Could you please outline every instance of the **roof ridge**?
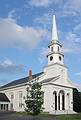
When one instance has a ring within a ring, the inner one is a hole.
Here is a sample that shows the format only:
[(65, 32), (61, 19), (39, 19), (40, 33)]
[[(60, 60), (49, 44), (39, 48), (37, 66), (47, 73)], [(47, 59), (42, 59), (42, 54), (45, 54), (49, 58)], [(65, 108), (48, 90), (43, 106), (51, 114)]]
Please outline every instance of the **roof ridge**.
[[(10, 87), (21, 84), (25, 83), (29, 81), (29, 77), (27, 76), (28, 77), (19, 78), (21, 79), (14, 80), (0, 87), (0, 89)], [(41, 75), (42, 74), (44, 73), (42, 72), (37, 73), (32, 75), (33, 78), (31, 79), (33, 79)]]
[(54, 79), (56, 80), (60, 75), (57, 76), (49, 78), (43, 80), (42, 83), (44, 82), (48, 82)]

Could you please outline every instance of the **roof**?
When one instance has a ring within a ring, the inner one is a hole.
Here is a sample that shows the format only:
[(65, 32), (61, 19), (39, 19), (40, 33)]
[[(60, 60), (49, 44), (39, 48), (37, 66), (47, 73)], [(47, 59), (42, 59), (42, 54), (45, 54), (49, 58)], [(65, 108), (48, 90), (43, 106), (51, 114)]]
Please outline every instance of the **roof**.
[(52, 80), (57, 81), (55, 80), (59, 79), (60, 75), (56, 76), (51, 78), (45, 79), (41, 82), (44, 83), (46, 83), (52, 81)]
[(10, 102), (8, 98), (4, 93), (0, 93), (0, 102)]
[[(0, 87), (0, 90), (3, 88), (11, 87), (14, 86), (27, 83), (29, 80), (29, 76), (27, 77), (16, 80), (13, 81), (5, 85)], [(38, 77), (44, 73), (42, 72), (32, 75), (32, 79), (36, 78), (37, 77)]]

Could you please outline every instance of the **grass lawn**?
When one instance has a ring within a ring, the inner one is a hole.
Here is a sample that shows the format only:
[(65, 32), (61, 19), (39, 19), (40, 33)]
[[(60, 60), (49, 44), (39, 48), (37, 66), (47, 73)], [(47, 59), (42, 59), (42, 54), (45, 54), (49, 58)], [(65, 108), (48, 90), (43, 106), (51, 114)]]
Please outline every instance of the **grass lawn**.
[[(42, 113), (38, 115), (39, 119), (40, 117), (41, 119), (42, 120), (42, 118), (53, 118), (51, 119), (58, 120), (81, 120), (81, 113), (77, 114), (69, 115), (50, 115), (47, 113)], [(28, 115), (30, 115), (28, 113), (24, 112), (17, 112), (17, 114)], [(56, 119), (54, 119), (54, 118), (55, 118)]]
[(77, 114), (71, 115), (60, 115), (56, 116), (56, 119), (59, 120), (81, 120), (81, 113)]

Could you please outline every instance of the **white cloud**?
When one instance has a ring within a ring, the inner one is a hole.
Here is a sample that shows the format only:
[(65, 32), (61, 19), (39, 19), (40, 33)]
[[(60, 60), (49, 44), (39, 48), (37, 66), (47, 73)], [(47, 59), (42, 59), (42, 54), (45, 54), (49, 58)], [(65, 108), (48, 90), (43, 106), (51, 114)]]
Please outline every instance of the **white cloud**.
[[(63, 44), (63, 52), (68, 53), (81, 54), (81, 23), (79, 23), (79, 20), (74, 26), (70, 27), (71, 29), (70, 28), (68, 32), (62, 31), (59, 30), (59, 33), (60, 37), (63, 41), (62, 40)], [(77, 18), (77, 17), (76, 16), (76, 18)], [(72, 25), (72, 24), (71, 23), (71, 25)]]
[(35, 19), (34, 20), (35, 23), (40, 25), (44, 27), (43, 28), (47, 29), (52, 23), (51, 19), (52, 21), (52, 9), (51, 11), (39, 17), (38, 17)]
[(61, 17), (65, 17), (72, 16), (70, 17), (74, 16), (81, 15), (81, 0), (74, 0), (70, 1), (72, 0), (66, 0), (68, 1), (64, 0), (66, 1), (62, 2), (62, 5), (59, 1), (58, 4), (58, 5), (60, 9), (61, 10), (57, 11), (57, 13), (60, 17), (61, 14)]
[(59, 10), (56, 10), (57, 14), (61, 16), (62, 17), (70, 16), (74, 16), (78, 14), (81, 14), (81, 0), (71, 0), (73, 1), (69, 0), (30, 0), (28, 3), (33, 6), (38, 7), (47, 7), (51, 5), (54, 5), (55, 7), (52, 9), (56, 9), (57, 6), (57, 9)]
[(50, 5), (53, 1), (54, 0), (30, 0), (29, 4), (37, 7), (41, 7), (41, 6), (45, 7)]
[(81, 78), (81, 72), (79, 72), (74, 74), (77, 76), (80, 76)]
[(51, 4), (55, 4), (55, 5), (59, 4), (63, 4), (63, 0), (58, 1), (60, 0), (30, 0), (28, 3), (33, 6), (38, 7), (47, 7), (51, 5)]
[(46, 58), (47, 53), (48, 55), (49, 49), (47, 48), (42, 48), (41, 53), (39, 59), (40, 64), (45, 64), (43, 63), (47, 61), (45, 60)]
[[(72, 22), (70, 26), (70, 21), (71, 20), (67, 19), (69, 24), (69, 27), (72, 28), (67, 31), (69, 32), (62, 31), (58, 32), (60, 33), (60, 36), (63, 40), (63, 51), (66, 53), (72, 53), (77, 54), (81, 54), (81, 23), (79, 23), (79, 19), (78, 18), (80, 17), (75, 17), (75, 20), (77, 20), (75, 23), (73, 20), (73, 24)], [(69, 9), (68, 12), (70, 12)], [(73, 19), (72, 17), (71, 19)]]
[[(66, 53), (73, 53), (77, 54), (81, 53), (81, 38), (80, 40), (81, 36), (79, 36), (77, 32), (75, 34), (75, 26), (74, 29), (72, 32), (65, 33), (65, 37), (63, 43), (63, 51)], [(63, 34), (62, 33), (62, 35), (63, 35)]]
[(55, 8), (54, 6), (53, 11), (54, 9), (54, 15), (56, 12), (57, 16), (62, 17), (69, 17), (70, 15), (70, 17), (79, 15), (80, 17), (81, 13), (81, 0), (71, 0), (73, 1), (69, 0), (65, 1), (67, 0), (53, 0), (52, 3), (53, 4), (55, 4), (53, 5), (57, 7)]
[(6, 58), (1, 64), (3, 66), (13, 66), (14, 65), (10, 59)]
[(61, 17), (59, 18), (63, 17), (66, 18), (64, 17), (69, 17), (76, 16), (78, 14), (74, 11), (65, 9), (64, 11), (63, 7), (61, 10), (56, 12), (57, 16)]
[(70, 11), (80, 12), (81, 10), (81, 0), (71, 0), (73, 1), (68, 0), (65, 4), (64, 6), (64, 10), (68, 10), (67, 11), (69, 10)]
[(63, 47), (63, 52), (66, 53), (73, 53), (74, 52), (73, 49), (69, 48), (67, 48)]
[(20, 47), (20, 46), (28, 48), (32, 48), (36, 47), (41, 40), (43, 40), (44, 36), (45, 38), (48, 33), (48, 31), (44, 29), (31, 27), (27, 26), (24, 27), (17, 24), (15, 20), (10, 18), (6, 18), (4, 19), (0, 19), (0, 47), (2, 46), (6, 46), (11, 47), (9, 46), (13, 47), (11, 46), (16, 47)]
[(81, 23), (80, 23), (74, 27), (74, 31), (76, 32), (80, 32), (81, 30)]
[(6, 58), (7, 59), (3, 59), (5, 60), (1, 62), (0, 65), (0, 74), (3, 74), (1, 73), (6, 74), (10, 74), (13, 73), (11, 74), (21, 73), (24, 69), (24, 65), (21, 64), (17, 65), (13, 63), (10, 59)]
[(13, 9), (8, 13), (8, 18), (14, 18), (16, 15), (16, 11), (17, 10)]

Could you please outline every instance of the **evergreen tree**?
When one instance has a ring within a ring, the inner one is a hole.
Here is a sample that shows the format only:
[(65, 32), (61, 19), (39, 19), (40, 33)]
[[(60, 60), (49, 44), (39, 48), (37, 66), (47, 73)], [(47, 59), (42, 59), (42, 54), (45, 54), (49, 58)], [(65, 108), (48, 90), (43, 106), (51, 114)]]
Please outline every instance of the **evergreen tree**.
[(39, 114), (41, 112), (43, 103), (43, 93), (44, 95), (43, 91), (41, 91), (42, 84), (40, 83), (35, 82), (35, 83), (29, 85), (29, 87), (27, 89), (27, 100), (25, 100), (26, 106), (26, 111), (27, 111), (35, 115)]
[(81, 112), (81, 92), (79, 92), (79, 105), (80, 103), (79, 107), (80, 105), (79, 112)]
[(77, 92), (79, 91), (75, 88), (73, 88), (73, 110), (76, 112), (81, 112), (81, 92)]

